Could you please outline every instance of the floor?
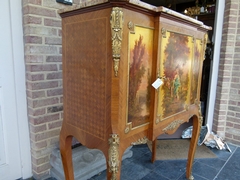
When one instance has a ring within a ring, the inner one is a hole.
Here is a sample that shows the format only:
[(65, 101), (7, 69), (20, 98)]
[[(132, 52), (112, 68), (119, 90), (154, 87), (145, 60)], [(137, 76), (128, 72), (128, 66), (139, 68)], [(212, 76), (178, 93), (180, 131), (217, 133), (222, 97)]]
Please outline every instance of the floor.
[[(173, 160), (155, 161), (154, 165), (151, 162), (151, 153), (147, 145), (140, 145), (132, 147), (133, 154), (132, 158), (126, 159), (122, 162), (121, 180), (185, 180), (186, 160)], [(215, 153), (218, 158), (208, 159), (195, 159), (193, 166), (192, 174), (195, 180), (240, 180), (240, 147), (228, 144), (233, 153), (224, 150), (210, 149)], [(89, 180), (106, 180), (106, 171), (103, 171)], [(47, 180), (54, 180), (52, 177)]]

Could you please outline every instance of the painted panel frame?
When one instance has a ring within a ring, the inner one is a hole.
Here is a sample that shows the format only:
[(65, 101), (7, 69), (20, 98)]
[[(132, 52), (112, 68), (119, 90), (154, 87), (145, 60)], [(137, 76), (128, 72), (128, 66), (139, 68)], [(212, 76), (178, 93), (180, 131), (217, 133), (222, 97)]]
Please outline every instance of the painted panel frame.
[(161, 57), (158, 69), (159, 69), (158, 75), (164, 83), (158, 90), (157, 108), (157, 112), (156, 123), (157, 123), (177, 114), (187, 110), (189, 106), (190, 99), (191, 71), (191, 66), (193, 57), (194, 37), (176, 32), (166, 30), (162, 27), (161, 49), (160, 51)]
[(129, 30), (128, 55), (128, 84), (127, 113), (126, 122), (127, 126), (124, 133), (128, 133), (129, 130), (144, 126), (144, 125), (149, 124), (150, 119), (150, 102), (151, 80), (152, 67), (153, 51), (153, 37), (154, 29), (150, 27), (146, 27), (138, 25), (135, 25), (130, 22), (129, 25), (130, 32)]

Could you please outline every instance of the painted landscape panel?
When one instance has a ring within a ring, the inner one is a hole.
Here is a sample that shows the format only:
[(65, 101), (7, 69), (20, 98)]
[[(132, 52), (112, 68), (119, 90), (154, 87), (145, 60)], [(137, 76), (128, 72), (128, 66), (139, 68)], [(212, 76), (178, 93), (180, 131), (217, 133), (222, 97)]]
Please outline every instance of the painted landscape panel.
[(134, 33), (129, 33), (129, 71), (128, 102), (128, 118), (127, 116), (128, 122), (126, 123), (132, 123), (133, 128), (144, 124), (149, 122), (150, 97), (151, 79), (151, 75), (153, 47), (153, 29), (143, 27), (135, 26)]

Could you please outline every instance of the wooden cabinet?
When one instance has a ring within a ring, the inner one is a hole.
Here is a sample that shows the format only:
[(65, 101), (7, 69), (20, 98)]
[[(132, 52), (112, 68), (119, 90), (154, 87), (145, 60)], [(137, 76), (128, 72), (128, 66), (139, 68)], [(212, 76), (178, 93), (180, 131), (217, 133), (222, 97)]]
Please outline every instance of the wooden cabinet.
[[(73, 136), (78, 139), (81, 143), (89, 148), (101, 149), (106, 157), (108, 172), (107, 179), (120, 179), (121, 165), (121, 159), (125, 149), (131, 145), (146, 143), (147, 139), (153, 142), (153, 150), (152, 161), (155, 161), (156, 149), (156, 138), (161, 134), (166, 133), (170, 134), (175, 132), (179, 126), (193, 117), (193, 138), (191, 139), (186, 177), (191, 179), (191, 169), (201, 124), (201, 115), (199, 99), (202, 66), (207, 37), (206, 32), (209, 28), (198, 21), (165, 8), (152, 6), (137, 0), (123, 1), (113, 1), (99, 1), (93, 5), (86, 4), (83, 8), (76, 7), (59, 11), (62, 18), (63, 66), (64, 112), (64, 117), (60, 137), (60, 147), (66, 179), (74, 179), (71, 157), (71, 141)], [(157, 80), (163, 85), (156, 89), (150, 85)]]

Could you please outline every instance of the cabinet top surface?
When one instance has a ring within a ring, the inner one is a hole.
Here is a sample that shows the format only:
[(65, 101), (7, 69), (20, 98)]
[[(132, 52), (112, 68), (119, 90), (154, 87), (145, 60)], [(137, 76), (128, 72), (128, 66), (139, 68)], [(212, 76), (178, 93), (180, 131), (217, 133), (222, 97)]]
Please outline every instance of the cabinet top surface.
[(167, 14), (171, 16), (177, 17), (186, 21), (188, 21), (196, 25), (208, 30), (211, 30), (212, 28), (203, 24), (202, 22), (190, 17), (177, 12), (162, 6), (159, 6), (159, 7), (148, 4), (139, 0), (92, 0), (82, 3), (78, 4), (80, 5), (75, 5), (68, 7), (67, 8), (58, 10), (58, 13), (61, 15), (65, 13), (67, 13), (75, 11), (79, 11), (79, 12), (84, 9), (95, 6), (96, 7), (100, 5), (109, 5), (109, 7), (119, 6), (124, 7), (125, 5), (127, 6), (131, 6), (145, 10), (150, 11), (154, 13), (163, 13)]

